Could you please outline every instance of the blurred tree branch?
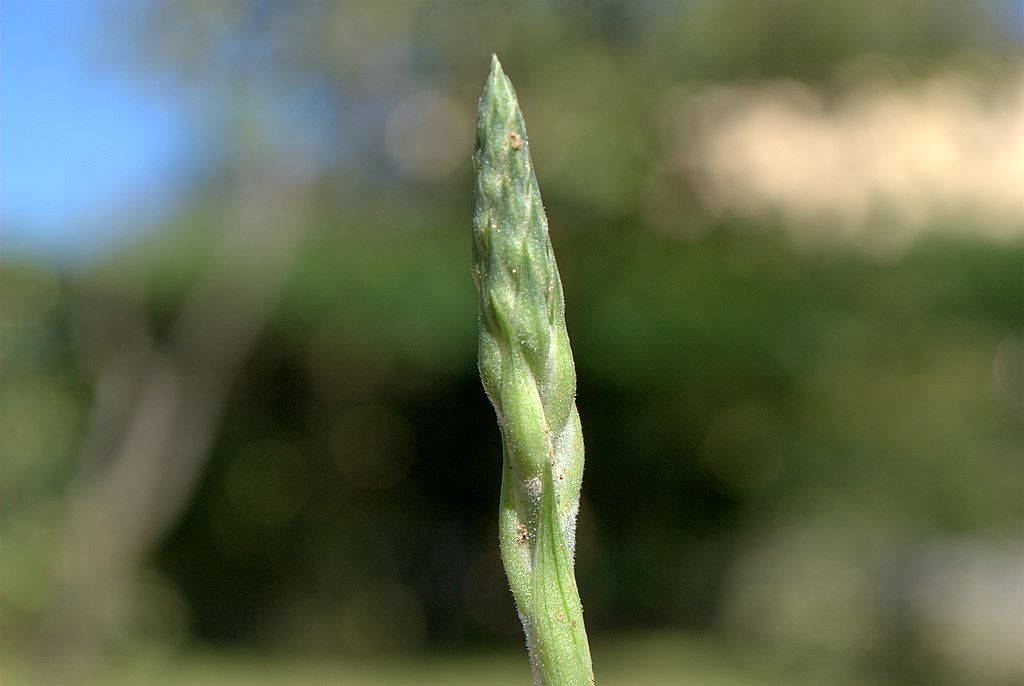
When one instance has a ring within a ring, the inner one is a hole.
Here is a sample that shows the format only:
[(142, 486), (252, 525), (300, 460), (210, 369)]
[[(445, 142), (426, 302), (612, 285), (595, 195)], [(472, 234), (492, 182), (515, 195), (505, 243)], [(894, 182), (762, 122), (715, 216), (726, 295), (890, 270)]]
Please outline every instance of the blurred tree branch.
[(251, 165), (241, 169), (228, 219), (205, 274), (181, 307), (165, 344), (157, 343), (147, 329), (142, 309), (121, 311), (118, 322), (103, 320), (102, 326), (116, 326), (100, 365), (89, 431), (80, 454), (81, 470), (69, 499), (68, 514), (57, 555), (58, 596), (43, 624), (43, 647), (38, 666), (47, 683), (67, 683), (82, 679), (121, 624), (137, 569), (182, 513), (205, 466), (229, 389), (269, 318), (306, 235), (303, 186), (288, 183)]

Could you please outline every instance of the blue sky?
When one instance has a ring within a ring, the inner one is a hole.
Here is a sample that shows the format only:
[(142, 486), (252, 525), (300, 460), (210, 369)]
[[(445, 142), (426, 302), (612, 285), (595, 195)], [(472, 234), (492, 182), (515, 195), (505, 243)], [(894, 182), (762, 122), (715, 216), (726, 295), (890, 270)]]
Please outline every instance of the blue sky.
[(140, 229), (173, 197), (190, 138), (190, 114), (170, 93), (161, 93), (153, 86), (139, 83), (100, 58), (98, 24), (111, 3), (107, 0), (68, 2), (57, 0), (7, 0), (0, 10), (0, 248), (64, 257), (92, 253)]

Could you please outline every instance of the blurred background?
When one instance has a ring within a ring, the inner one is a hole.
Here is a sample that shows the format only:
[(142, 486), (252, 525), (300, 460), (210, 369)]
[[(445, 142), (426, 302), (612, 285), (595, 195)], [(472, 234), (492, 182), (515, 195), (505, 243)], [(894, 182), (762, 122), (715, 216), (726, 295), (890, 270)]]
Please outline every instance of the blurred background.
[(1019, 0), (701, 0), (274, 2), (7, 0), (2, 9), (2, 226), (0, 268), (0, 675), (10, 684), (524, 684), (530, 679), (523, 641), (496, 549), (499, 431), (476, 374), (476, 298), (469, 270), (470, 160), (476, 102), (494, 50), (519, 91), (564, 284), (587, 452), (577, 565), (599, 684), (1024, 685), (1024, 3)]

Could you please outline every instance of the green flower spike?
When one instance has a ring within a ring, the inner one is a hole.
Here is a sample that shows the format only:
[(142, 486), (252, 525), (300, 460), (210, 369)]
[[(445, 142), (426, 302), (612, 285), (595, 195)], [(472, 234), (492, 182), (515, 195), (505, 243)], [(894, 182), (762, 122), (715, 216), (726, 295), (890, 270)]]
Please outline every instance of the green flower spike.
[(589, 647), (574, 572), (575, 527), (584, 465), (584, 451), (580, 421), (575, 402), (575, 368), (565, 324), (563, 294), (537, 181), (533, 170), (525, 126), (512, 85), (495, 56), (480, 100), (473, 162), (476, 174), (473, 219), (473, 275), (479, 294), (479, 369), (483, 385), (494, 407), (503, 440), (503, 466), (499, 516), (500, 551), (526, 637), (535, 684), (547, 686), (580, 686), (594, 683)]

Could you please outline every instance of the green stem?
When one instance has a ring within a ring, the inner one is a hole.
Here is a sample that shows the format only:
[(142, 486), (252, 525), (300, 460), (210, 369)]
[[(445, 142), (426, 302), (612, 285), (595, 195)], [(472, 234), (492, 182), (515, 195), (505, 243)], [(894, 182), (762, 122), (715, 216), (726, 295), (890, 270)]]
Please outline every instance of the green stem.
[(594, 683), (590, 654), (574, 572), (575, 524), (583, 472), (583, 440), (575, 400), (575, 370), (564, 318), (564, 299), (541, 199), (530, 156), (528, 139), (514, 90), (495, 55), (480, 101), (473, 163), (476, 173), (473, 220), (473, 274), (479, 293), (479, 368), (483, 385), (495, 409), (502, 436), (504, 457), (499, 517), (499, 539), (502, 558), (524, 629), (535, 682), (547, 686), (577, 686)]

